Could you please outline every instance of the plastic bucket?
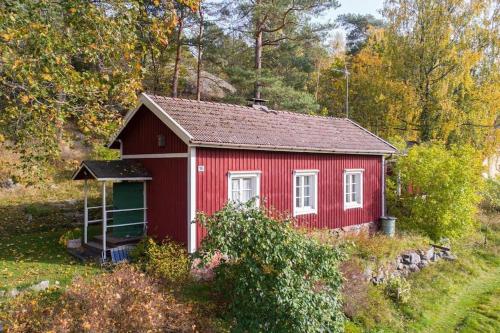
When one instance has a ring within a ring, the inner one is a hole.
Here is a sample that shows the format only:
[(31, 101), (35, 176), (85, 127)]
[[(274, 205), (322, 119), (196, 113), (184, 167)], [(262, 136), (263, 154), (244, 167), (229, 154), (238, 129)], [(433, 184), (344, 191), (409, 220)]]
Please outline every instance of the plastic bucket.
[(380, 218), (382, 229), (383, 233), (388, 236), (391, 237), (393, 237), (395, 233), (395, 228), (396, 218), (391, 216), (385, 216)]

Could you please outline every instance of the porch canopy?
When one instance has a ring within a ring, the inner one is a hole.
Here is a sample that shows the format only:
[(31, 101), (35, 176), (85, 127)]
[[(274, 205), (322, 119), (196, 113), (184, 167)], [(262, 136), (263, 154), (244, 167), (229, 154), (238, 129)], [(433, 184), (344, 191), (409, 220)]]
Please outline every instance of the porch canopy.
[[(107, 248), (113, 246), (108, 244), (112, 241), (125, 241), (143, 235), (147, 227), (146, 182), (153, 178), (139, 161), (126, 159), (128, 160), (115, 160), (105, 161), (87, 160), (82, 162), (79, 168), (73, 175), (72, 180), (84, 180), (84, 223), (83, 242), (84, 246), (92, 246), (102, 251), (102, 257), (105, 261)], [(98, 206), (88, 207), (88, 180), (93, 180), (102, 183), (101, 189), (102, 193), (102, 204)], [(98, 241), (88, 241), (88, 227), (93, 224), (102, 224), (102, 236), (93, 237)], [(106, 182), (113, 182), (113, 205), (107, 205), (106, 192)], [(101, 218), (89, 219), (89, 211), (101, 211)], [(111, 237), (107, 235), (108, 229), (112, 229)]]
[(128, 160), (115, 160), (105, 161), (87, 160), (82, 162), (78, 170), (74, 174), (72, 178), (74, 180), (86, 180), (90, 179), (100, 181), (145, 181), (153, 179), (141, 163), (135, 160)]

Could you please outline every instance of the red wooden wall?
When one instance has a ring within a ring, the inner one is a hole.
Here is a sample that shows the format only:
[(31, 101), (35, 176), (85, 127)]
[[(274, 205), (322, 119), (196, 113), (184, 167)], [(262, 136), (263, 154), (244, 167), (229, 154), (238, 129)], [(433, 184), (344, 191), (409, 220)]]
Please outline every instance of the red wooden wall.
[[(152, 180), (147, 182), (147, 204), (148, 234), (158, 239), (168, 237), (179, 242), (186, 243), (187, 239), (187, 156), (178, 158), (145, 158), (139, 159), (152, 176)], [(158, 118), (146, 108), (142, 107), (134, 116), (119, 137), (122, 141), (123, 154), (152, 154), (187, 153), (187, 145), (179, 138)], [(165, 147), (158, 147), (157, 135), (165, 135)]]
[[(143, 105), (133, 117), (118, 138), (122, 140), (123, 154), (149, 154), (172, 153), (182, 153), (187, 152), (187, 145), (157, 117), (154, 113), (150, 111)], [(165, 147), (158, 147), (158, 134), (164, 134), (166, 141)]]
[[(336, 228), (368, 222), (377, 221), (381, 215), (381, 156), (316, 154), (220, 149), (196, 148), (197, 164), (205, 167), (205, 172), (197, 172), (196, 186), (197, 190), (197, 200), (196, 207), (197, 211), (212, 214), (224, 205), (228, 197), (228, 171), (247, 171), (260, 170), (260, 194), (267, 206), (292, 215), (293, 211), (293, 170), (314, 169), (319, 170), (318, 179), (318, 213), (298, 216), (297, 220), (303, 226), (314, 228)], [(343, 205), (343, 169), (359, 169), (364, 169), (363, 182), (363, 207), (344, 210)], [(199, 243), (205, 234), (204, 229), (198, 226), (197, 234)]]
[(148, 210), (147, 214), (148, 222), (148, 235), (160, 240), (168, 236), (171, 239), (185, 244), (187, 240), (187, 158), (164, 158), (158, 159), (142, 159), (140, 160), (152, 176), (152, 180), (147, 182), (147, 198)]

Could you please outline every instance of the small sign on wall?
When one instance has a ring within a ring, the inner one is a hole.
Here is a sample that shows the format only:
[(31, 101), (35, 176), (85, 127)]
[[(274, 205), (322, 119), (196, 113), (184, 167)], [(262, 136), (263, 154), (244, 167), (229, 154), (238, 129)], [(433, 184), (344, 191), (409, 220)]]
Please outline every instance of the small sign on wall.
[(204, 172), (205, 170), (205, 166), (203, 165), (198, 165), (198, 172)]

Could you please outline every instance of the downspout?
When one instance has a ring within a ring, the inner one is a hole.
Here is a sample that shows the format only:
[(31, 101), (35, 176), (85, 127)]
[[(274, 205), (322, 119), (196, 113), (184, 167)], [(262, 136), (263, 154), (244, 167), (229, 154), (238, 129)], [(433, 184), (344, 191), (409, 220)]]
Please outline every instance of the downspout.
[(381, 212), (382, 216), (386, 216), (386, 212), (385, 193), (385, 186), (386, 188), (385, 179), (385, 157), (386, 156), (382, 155), (381, 166)]

